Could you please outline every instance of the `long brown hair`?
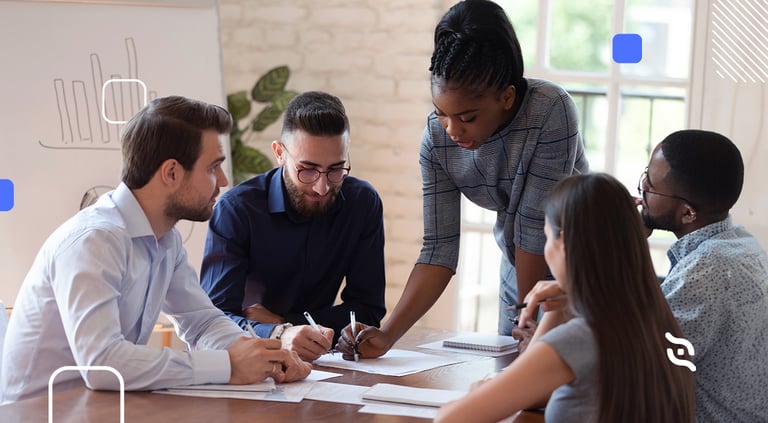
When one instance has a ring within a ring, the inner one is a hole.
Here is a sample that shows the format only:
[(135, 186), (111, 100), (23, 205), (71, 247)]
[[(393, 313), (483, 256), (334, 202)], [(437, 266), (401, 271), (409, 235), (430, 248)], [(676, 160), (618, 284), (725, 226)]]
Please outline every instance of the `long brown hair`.
[(599, 422), (694, 422), (695, 402), (693, 373), (687, 368), (674, 365), (667, 358), (666, 349), (670, 347), (664, 333), (669, 332), (676, 337), (682, 337), (682, 333), (662, 293), (653, 267), (641, 218), (627, 189), (611, 175), (597, 173), (569, 177), (557, 184), (547, 202), (545, 213), (553, 233), (564, 238), (569, 298), (574, 313), (585, 318), (593, 332), (598, 352)]

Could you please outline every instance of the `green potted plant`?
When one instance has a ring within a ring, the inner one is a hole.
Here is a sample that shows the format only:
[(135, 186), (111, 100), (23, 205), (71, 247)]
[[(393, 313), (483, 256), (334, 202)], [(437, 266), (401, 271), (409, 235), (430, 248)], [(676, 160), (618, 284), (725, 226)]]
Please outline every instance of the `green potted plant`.
[[(249, 93), (244, 90), (227, 95), (228, 110), (232, 114), (234, 122), (230, 137), (233, 178), (233, 186), (255, 175), (267, 171), (273, 167), (273, 163), (264, 153), (247, 145), (248, 139), (255, 133), (263, 130), (278, 119), (285, 109), (289, 101), (299, 93), (285, 89), (290, 73), (288, 66), (278, 66), (268, 71), (259, 78)], [(257, 115), (248, 121), (252, 109), (252, 103), (264, 103), (265, 105)]]

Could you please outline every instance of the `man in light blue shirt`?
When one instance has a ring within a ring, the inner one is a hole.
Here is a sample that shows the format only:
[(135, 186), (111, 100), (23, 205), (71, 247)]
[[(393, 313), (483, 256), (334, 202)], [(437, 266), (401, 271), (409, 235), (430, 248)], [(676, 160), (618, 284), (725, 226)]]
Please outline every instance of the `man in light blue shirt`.
[[(46, 394), (50, 375), (61, 366), (111, 366), (123, 376), (126, 390), (149, 390), (178, 385), (210, 383), (252, 383), (271, 377), (280, 382), (306, 378), (312, 366), (300, 360), (296, 353), (281, 349), (281, 341), (244, 337), (245, 333), (210, 302), (190, 264), (175, 224), (181, 219), (207, 221), (220, 188), (228, 183), (221, 166), (225, 156), (218, 136), (229, 133), (232, 122), (229, 113), (220, 107), (176, 96), (153, 100), (126, 124), (122, 138), (124, 164), (121, 184), (90, 207), (86, 208), (59, 227), (43, 245), (23, 283), (10, 320), (0, 374), (0, 402), (9, 402)], [(190, 346), (190, 352), (146, 347), (160, 311), (167, 313), (175, 323), (178, 336)], [(108, 372), (63, 372), (54, 380), (57, 389), (78, 384), (81, 375), (90, 389), (119, 389), (118, 379)]]
[(672, 266), (661, 287), (685, 336), (694, 345), (697, 415), (697, 422), (747, 422), (768, 421), (768, 390), (765, 385), (768, 375), (768, 365), (765, 360), (768, 355), (768, 256), (755, 238), (742, 227), (733, 225), (728, 212), (738, 199), (742, 188), (744, 171), (743, 160), (737, 148), (728, 138), (713, 132), (697, 130), (685, 130), (672, 133), (656, 147), (638, 186), (642, 199), (642, 216), (647, 228), (672, 231), (678, 239), (669, 249), (668, 254)]

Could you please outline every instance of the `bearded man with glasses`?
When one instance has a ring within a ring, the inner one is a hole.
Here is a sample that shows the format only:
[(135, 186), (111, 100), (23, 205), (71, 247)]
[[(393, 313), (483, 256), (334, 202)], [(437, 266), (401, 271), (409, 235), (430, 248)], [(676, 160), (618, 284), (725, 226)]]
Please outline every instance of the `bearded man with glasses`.
[[(303, 360), (312, 361), (331, 349), (343, 327), (349, 323), (350, 311), (354, 311), (358, 320), (377, 327), (385, 313), (384, 293), (385, 287), (383, 210), (380, 197), (369, 183), (348, 175), (351, 169), (349, 158), (350, 131), (344, 106), (337, 97), (321, 92), (308, 92), (296, 96), (286, 107), (280, 140), (272, 141), (272, 148), (279, 167), (245, 181), (224, 194), (215, 207), (210, 221), (201, 273), (201, 284), (216, 305), (242, 327), (252, 326), (259, 337), (280, 338), (284, 347), (296, 351)], [(309, 326), (303, 312), (308, 312), (317, 323), (316, 327)], [(343, 280), (341, 303), (335, 304)]]
[(684, 130), (670, 134), (656, 147), (638, 186), (643, 221), (649, 230), (659, 229), (673, 232), (678, 239), (666, 252), (672, 266), (660, 287), (686, 339), (693, 344), (692, 360), (695, 365), (696, 422), (768, 422), (768, 392), (765, 388), (768, 372), (765, 358), (768, 354), (768, 256), (757, 240), (744, 227), (733, 224), (729, 211), (739, 198), (743, 184), (744, 164), (738, 148), (725, 136), (710, 131)]

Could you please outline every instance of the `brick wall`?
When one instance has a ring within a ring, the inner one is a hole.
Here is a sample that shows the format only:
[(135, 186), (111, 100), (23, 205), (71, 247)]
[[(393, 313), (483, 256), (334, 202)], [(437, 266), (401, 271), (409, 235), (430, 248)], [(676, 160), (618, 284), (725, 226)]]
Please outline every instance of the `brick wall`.
[[(420, 140), (427, 114), (432, 110), (428, 71), (434, 26), (449, 5), (442, 1), (406, 0), (294, 0), (289, 2), (273, 0), (220, 0), (225, 92), (249, 90), (260, 75), (277, 65), (288, 65), (292, 73), (287, 88), (298, 91), (321, 90), (339, 96), (346, 106), (351, 126), (351, 161), (354, 175), (373, 183), (383, 200), (386, 237), (387, 307), (390, 312), (400, 295), (420, 249), (422, 236), (421, 185), (418, 157)], [(449, 294), (420, 323), (435, 327), (451, 327), (454, 320), (441, 316), (451, 308)], [(255, 137), (250, 144), (267, 152), (269, 142), (279, 136), (279, 121)]]

